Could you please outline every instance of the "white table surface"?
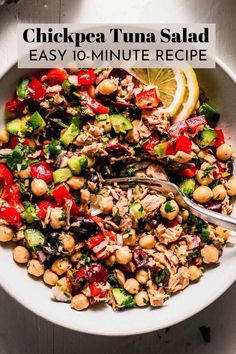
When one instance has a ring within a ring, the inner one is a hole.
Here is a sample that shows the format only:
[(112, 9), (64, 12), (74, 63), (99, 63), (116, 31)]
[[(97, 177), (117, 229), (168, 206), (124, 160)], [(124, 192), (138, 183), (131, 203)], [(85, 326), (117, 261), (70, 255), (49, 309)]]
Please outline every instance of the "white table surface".
[[(72, 354), (87, 353), (106, 354), (153, 353), (164, 354), (171, 353), (190, 354), (236, 354), (236, 283), (219, 299), (205, 310), (191, 318), (173, 327), (168, 331), (155, 332), (145, 335), (115, 338), (91, 336), (70, 331), (53, 325), (34, 315), (10, 298), (4, 291), (0, 289), (0, 354)], [(236, 25), (235, 17), (236, 11), (236, 0), (230, 0), (118, 0), (23, 0), (17, 5), (5, 5), (0, 8), (0, 74), (16, 61), (16, 22), (28, 22), (103, 23), (107, 22), (112, 23), (168, 23), (209, 22), (217, 24), (217, 55), (236, 73), (236, 45), (235, 41)], [(198, 328), (203, 325), (211, 328), (211, 343), (204, 343)], [(0, 267), (4, 266), (0, 259)]]

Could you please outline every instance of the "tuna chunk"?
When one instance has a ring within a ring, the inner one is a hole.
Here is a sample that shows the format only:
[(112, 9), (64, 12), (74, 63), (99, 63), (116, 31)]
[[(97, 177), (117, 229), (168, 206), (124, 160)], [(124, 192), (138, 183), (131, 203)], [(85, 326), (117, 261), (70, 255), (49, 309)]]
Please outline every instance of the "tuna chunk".
[(162, 204), (166, 201), (166, 198), (162, 196), (158, 195), (154, 195), (148, 194), (145, 198), (141, 200), (141, 203), (144, 209), (147, 213), (151, 213), (159, 209)]

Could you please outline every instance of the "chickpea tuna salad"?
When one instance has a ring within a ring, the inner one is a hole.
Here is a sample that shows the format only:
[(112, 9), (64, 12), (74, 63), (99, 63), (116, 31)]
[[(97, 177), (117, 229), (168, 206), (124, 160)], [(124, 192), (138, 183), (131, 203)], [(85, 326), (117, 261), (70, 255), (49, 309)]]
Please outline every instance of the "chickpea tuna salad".
[(45, 284), (52, 287), (52, 295), (55, 300), (69, 303), (74, 310), (83, 310), (99, 302), (111, 304), (114, 310), (148, 306), (159, 307), (173, 294), (185, 288), (202, 277), (207, 266), (218, 262), (230, 233), (222, 227), (208, 224), (180, 206), (171, 193), (164, 195), (141, 184), (125, 189), (117, 185), (105, 185), (106, 178), (130, 176), (158, 178), (172, 181), (178, 185), (184, 194), (206, 208), (225, 214), (232, 213), (232, 198), (236, 193), (236, 181), (233, 176), (232, 147), (226, 143), (223, 130), (215, 128), (219, 115), (199, 93), (196, 76), (193, 70), (158, 69), (125, 71), (116, 69), (69, 69), (55, 68), (22, 80), (17, 86), (14, 97), (6, 103), (7, 124), (5, 128), (0, 128), (0, 178), (1, 186), (0, 209), (0, 242), (14, 241), (13, 256), (16, 263), (27, 266), (28, 273), (35, 278), (42, 278)]

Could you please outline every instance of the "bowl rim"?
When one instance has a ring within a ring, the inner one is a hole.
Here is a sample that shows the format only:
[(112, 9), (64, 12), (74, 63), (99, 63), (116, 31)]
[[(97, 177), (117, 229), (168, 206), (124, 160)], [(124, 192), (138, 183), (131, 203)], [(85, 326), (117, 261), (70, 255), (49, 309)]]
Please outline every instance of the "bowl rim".
[[(169, 326), (173, 326), (183, 321), (184, 321), (198, 313), (207, 307), (219, 298), (232, 286), (236, 279), (236, 276), (234, 280), (231, 276), (227, 281), (224, 288), (219, 290), (217, 293), (206, 302), (203, 303), (203, 305), (199, 306), (195, 309), (191, 309), (182, 316), (181, 319), (167, 322), (166, 327), (159, 327), (158, 324), (154, 325), (147, 326), (140, 330), (138, 330), (130, 328), (129, 332), (125, 332), (119, 331), (119, 333), (115, 332), (108, 332), (104, 333), (101, 331), (95, 330), (91, 330), (80, 328), (75, 327), (73, 324), (65, 323), (56, 319), (52, 319), (50, 315), (42, 314), (41, 311), (27, 303), (27, 301), (23, 299), (6, 286), (0, 282), (0, 287), (9, 295), (16, 301), (25, 308), (41, 318), (51, 323), (70, 330), (78, 332), (92, 335), (107, 336), (123, 336), (136, 335), (148, 333), (155, 331), (160, 330)], [(236, 84), (236, 74), (220, 59), (216, 56), (216, 63), (225, 73), (231, 80), (232, 82)], [(0, 79), (8, 73), (16, 64), (16, 62), (12, 65), (10, 65), (6, 68), (0, 73)]]

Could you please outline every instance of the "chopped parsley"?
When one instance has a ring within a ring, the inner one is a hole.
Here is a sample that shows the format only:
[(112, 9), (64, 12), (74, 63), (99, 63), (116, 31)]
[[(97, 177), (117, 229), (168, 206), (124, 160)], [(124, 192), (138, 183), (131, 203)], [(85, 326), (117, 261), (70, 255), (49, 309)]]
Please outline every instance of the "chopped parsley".
[(158, 283), (162, 282), (166, 277), (170, 275), (170, 273), (168, 269), (166, 268), (164, 268), (159, 274), (159, 271), (155, 277), (155, 282)]
[(15, 148), (13, 149), (11, 153), (6, 156), (6, 160), (7, 164), (10, 169), (15, 171), (16, 170), (18, 171), (23, 170), (27, 168), (29, 164), (29, 162), (27, 159), (28, 154), (34, 152), (32, 151), (36, 151), (28, 146), (25, 146), (21, 144), (17, 144)]
[(203, 178), (204, 178), (208, 177), (211, 172), (216, 169), (216, 166), (211, 166), (207, 167), (204, 171), (204, 173), (202, 177)]
[(174, 208), (171, 204), (171, 201), (167, 201), (165, 205), (165, 212), (169, 213), (175, 211), (175, 206)]

